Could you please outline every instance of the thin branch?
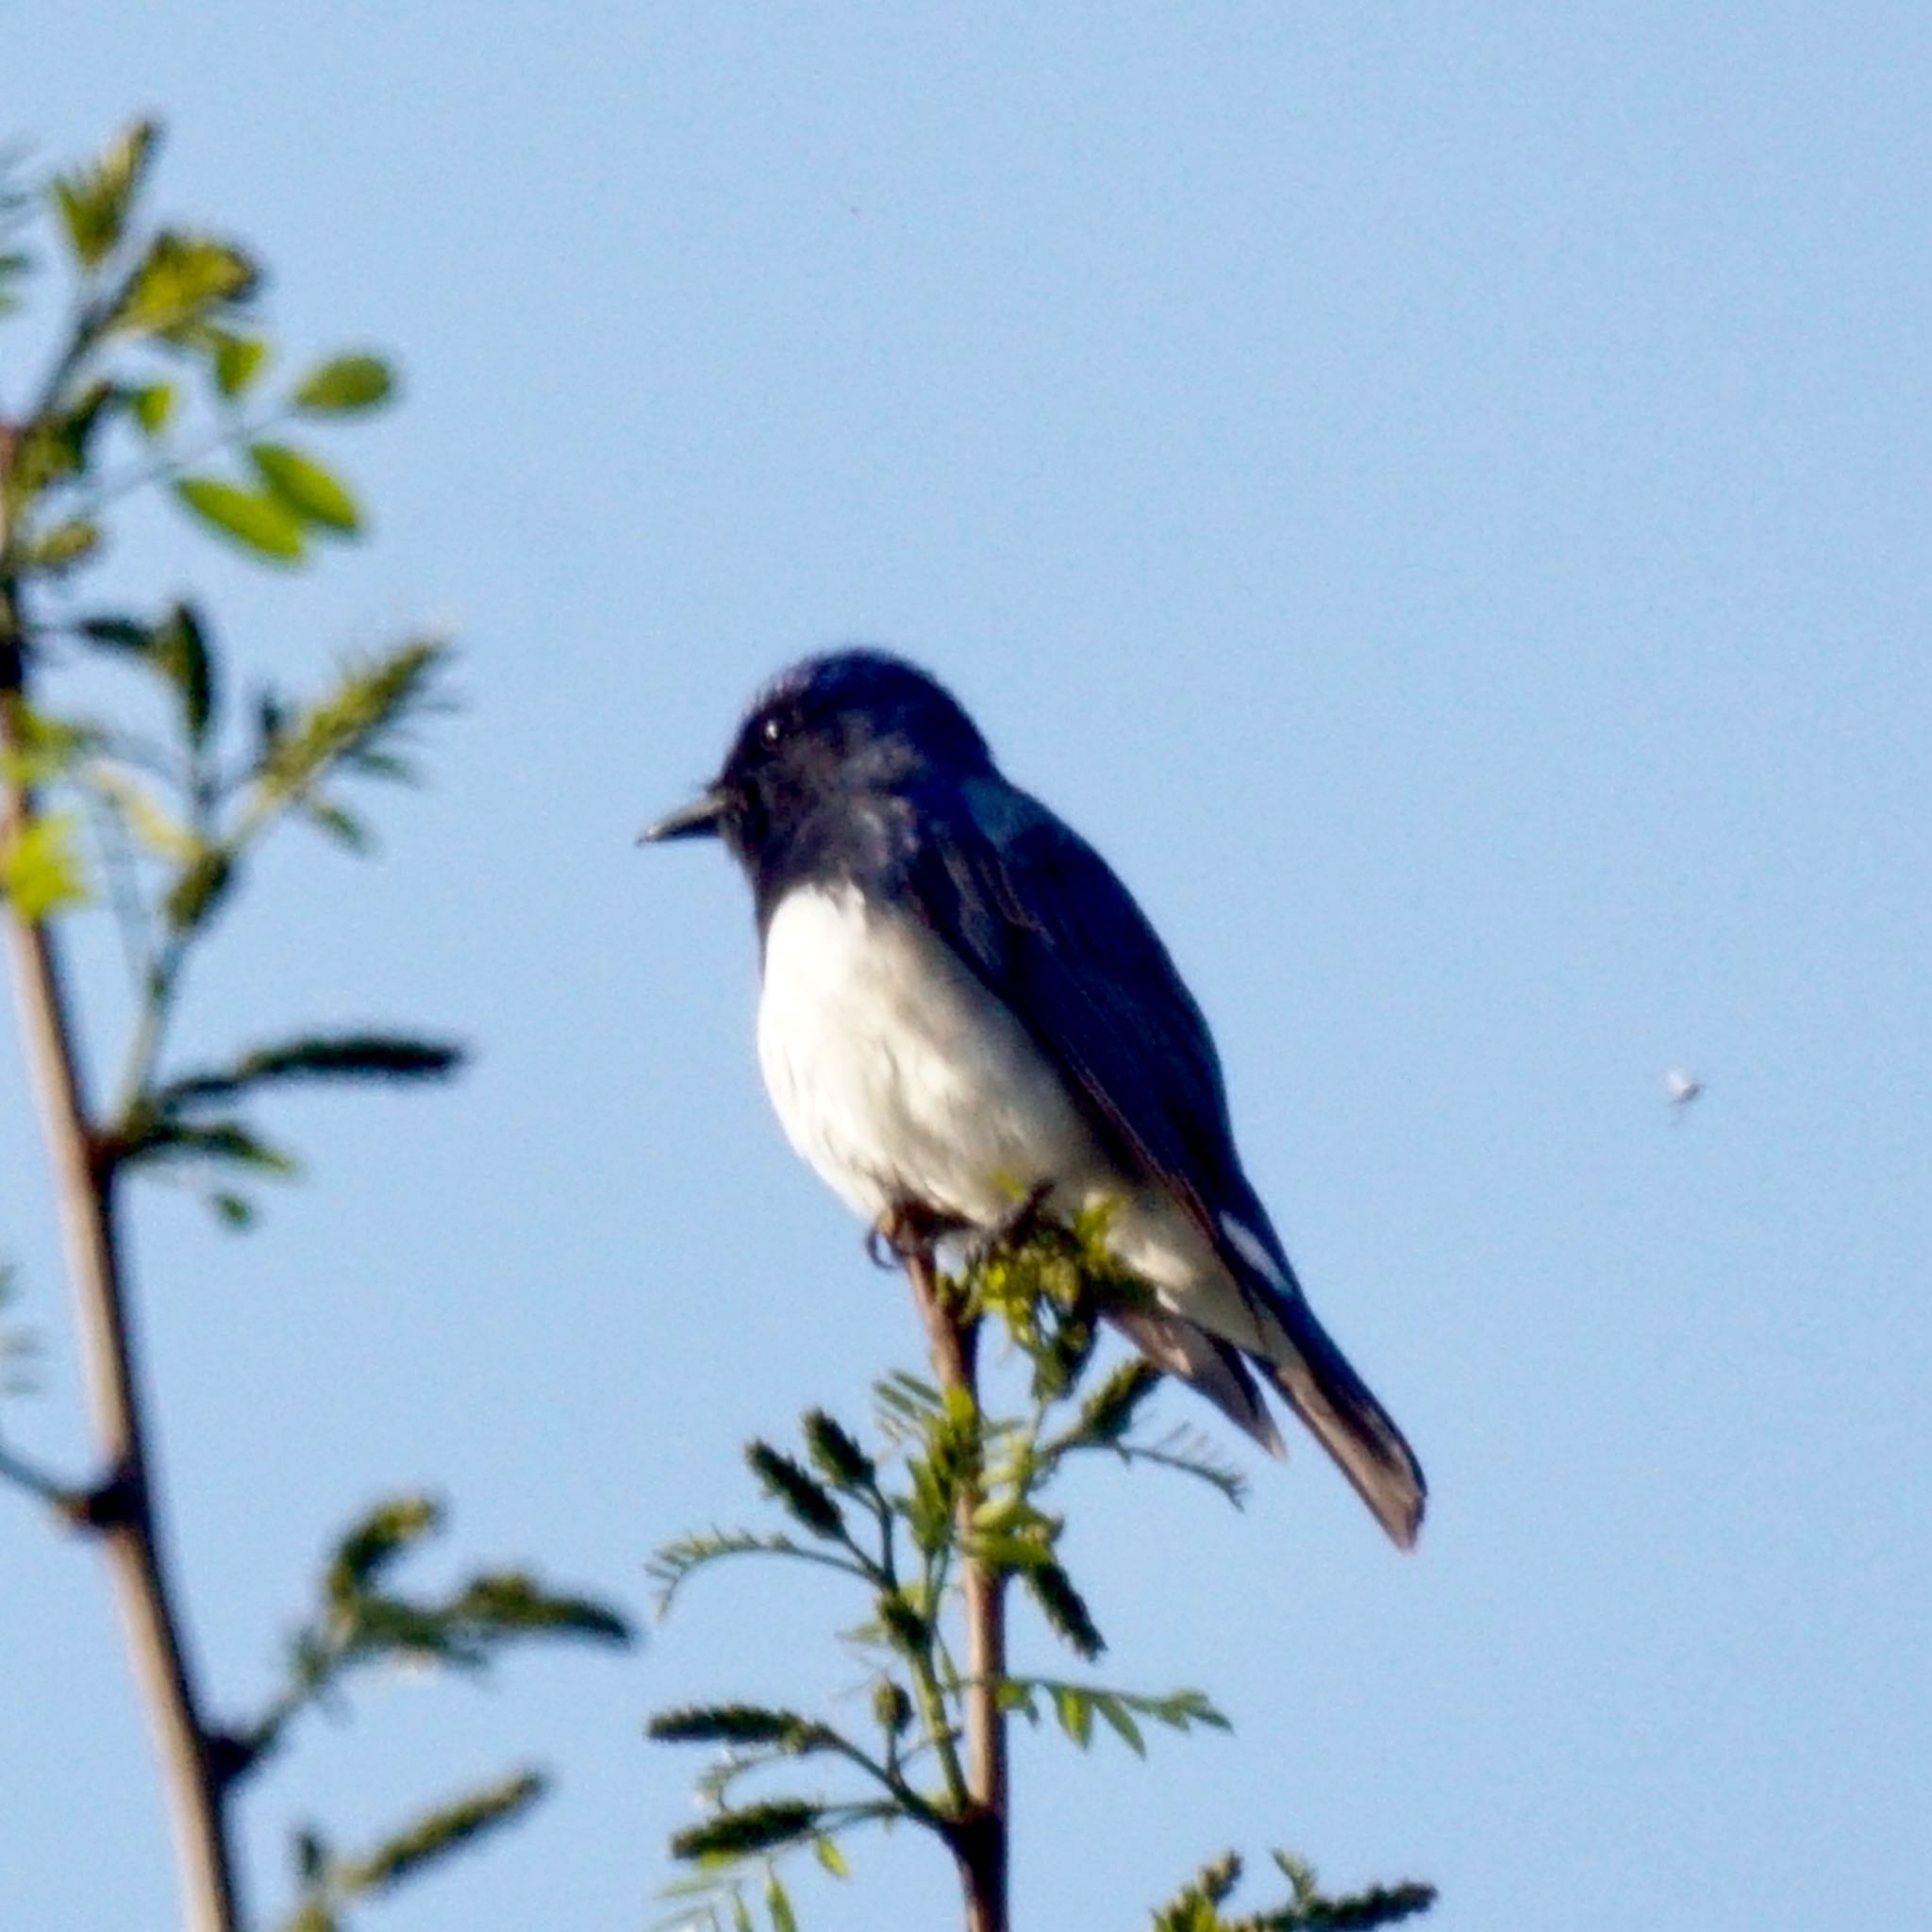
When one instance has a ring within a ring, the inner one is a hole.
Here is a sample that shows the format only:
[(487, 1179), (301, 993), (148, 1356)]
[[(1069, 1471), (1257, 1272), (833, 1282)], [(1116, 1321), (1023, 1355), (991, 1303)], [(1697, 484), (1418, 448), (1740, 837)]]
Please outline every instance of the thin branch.
[(257, 441), (289, 420), (291, 412), (284, 404), (251, 421), (233, 415), (207, 431), (198, 441), (164, 452), (113, 477), (103, 478), (91, 492), (77, 492), (70, 507), (72, 514), (92, 521), (117, 502), (158, 482), (166, 481), (209, 457), (240, 443)]
[[(211, 1732), (199, 1711), (158, 1538), (128, 1304), (115, 1224), (113, 1169), (100, 1158), (82, 1088), (74, 1029), (53, 933), (8, 905), (5, 921), (24, 1041), (54, 1174), (68, 1270), (84, 1341), (88, 1393), (97, 1449), (118, 1507), (98, 1522), (137, 1677), (162, 1767), (190, 1925), (193, 1932), (236, 1932), (241, 1919), (223, 1799), (224, 1780)], [(25, 643), (14, 582), (0, 580), (0, 750), (16, 763), (26, 743)], [(11, 842), (33, 821), (33, 799), (25, 784), (9, 780), (0, 793), (0, 847)], [(0, 504), (5, 498), (5, 468), (0, 466)]]
[[(967, 1674), (963, 1685), (970, 1811), (956, 1823), (951, 1840), (964, 1892), (966, 1932), (1008, 1932), (1008, 1868), (1009, 1785), (1008, 1718), (999, 1695), (1007, 1674), (1004, 1574), (971, 1555), (973, 1518), (983, 1499), (977, 1480), (962, 1485), (956, 1511), (962, 1552), (960, 1578), (967, 1627)], [(935, 1367), (944, 1389), (963, 1391), (978, 1409), (976, 1366), (978, 1321), (947, 1307), (929, 1245), (907, 1254), (906, 1270), (927, 1331)]]

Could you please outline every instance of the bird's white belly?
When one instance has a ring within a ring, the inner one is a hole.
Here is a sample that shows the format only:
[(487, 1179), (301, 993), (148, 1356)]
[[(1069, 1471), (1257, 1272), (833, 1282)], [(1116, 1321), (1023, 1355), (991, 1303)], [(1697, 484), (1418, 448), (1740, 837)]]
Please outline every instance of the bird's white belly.
[(1106, 1161), (1057, 1075), (1011, 1013), (987, 991), (943, 942), (909, 919), (869, 912), (856, 889), (796, 889), (778, 905), (767, 928), (758, 1033), (760, 1067), (774, 1105), (791, 1143), (857, 1212), (870, 1220), (912, 1202), (983, 1226), (994, 1223), (1040, 1182), (1053, 1179), (1077, 1199), (1107, 1183)]
[(993, 1227), (1042, 1181), (1054, 1184), (1052, 1206), (1062, 1213), (1107, 1203), (1109, 1248), (1170, 1307), (1246, 1347), (1266, 1346), (1252, 1309), (1199, 1229), (1164, 1190), (1129, 1182), (1111, 1163), (1048, 1062), (1016, 1019), (938, 939), (910, 919), (870, 913), (856, 890), (797, 888), (778, 905), (767, 928), (758, 1032), (760, 1071), (791, 1145), (857, 1213), (871, 1223), (906, 1205), (919, 1205), (978, 1227)]

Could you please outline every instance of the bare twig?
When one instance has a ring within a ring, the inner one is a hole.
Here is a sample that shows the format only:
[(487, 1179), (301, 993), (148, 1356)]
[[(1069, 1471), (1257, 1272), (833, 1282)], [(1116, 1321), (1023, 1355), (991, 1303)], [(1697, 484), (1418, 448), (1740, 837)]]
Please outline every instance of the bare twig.
[[(949, 1834), (966, 1900), (965, 1932), (1008, 1932), (1009, 1795), (1008, 1717), (999, 1694), (1007, 1674), (1004, 1574), (971, 1555), (973, 1517), (983, 1498), (979, 1482), (963, 1485), (958, 1505), (967, 1638), (965, 1716), (970, 1810)], [(977, 1320), (947, 1306), (929, 1246), (911, 1247), (904, 1256), (907, 1273), (927, 1330), (934, 1363), (943, 1388), (962, 1390), (977, 1407)]]
[[(55, 1181), (68, 1269), (85, 1347), (88, 1393), (97, 1450), (106, 1474), (86, 1518), (102, 1537), (137, 1677), (161, 1763), (186, 1904), (192, 1932), (235, 1932), (240, 1921), (224, 1801), (225, 1780), (215, 1738), (199, 1711), (158, 1538), (129, 1309), (115, 1222), (115, 1176), (111, 1162), (101, 1158), (82, 1088), (75, 1041), (53, 932), (8, 905), (5, 921), (24, 1041)], [(0, 784), (0, 849), (21, 835), (35, 815), (31, 792), (18, 774), (27, 739), (25, 638), (14, 583), (0, 577), (0, 750), (14, 773)], [(6, 457), (13, 440), (0, 435), (0, 556), (5, 552)]]

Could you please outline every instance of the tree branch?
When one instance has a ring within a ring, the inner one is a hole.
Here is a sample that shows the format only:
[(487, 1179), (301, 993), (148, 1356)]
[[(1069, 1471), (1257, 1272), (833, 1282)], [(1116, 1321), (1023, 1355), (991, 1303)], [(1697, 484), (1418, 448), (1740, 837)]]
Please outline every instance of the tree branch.
[[(159, 1543), (115, 1209), (113, 1166), (100, 1158), (84, 1096), (75, 1038), (53, 933), (8, 904), (5, 921), (25, 1048), (54, 1173), (64, 1247), (84, 1344), (88, 1394), (96, 1445), (107, 1478), (100, 1492), (118, 1501), (97, 1518), (128, 1644), (163, 1773), (192, 1932), (238, 1932), (239, 1915), (219, 1767), (208, 1728), (199, 1714)], [(27, 746), (26, 644), (14, 582), (0, 580), (0, 755), (14, 766)], [(0, 783), (0, 850), (21, 835), (35, 815), (32, 795), (17, 773)], [(0, 507), (5, 507), (6, 454), (12, 439), (0, 437)], [(4, 508), (0, 508), (0, 555), (5, 551)]]
[[(979, 1480), (962, 1486), (957, 1510), (961, 1550), (961, 1582), (967, 1627), (967, 1674), (964, 1684), (967, 1774), (972, 1807), (949, 1834), (966, 1902), (965, 1932), (1008, 1932), (1009, 1795), (1008, 1715), (1001, 1703), (1001, 1688), (1006, 1678), (1005, 1574), (971, 1555), (973, 1518), (983, 1498)], [(906, 1253), (905, 1267), (927, 1331), (935, 1367), (943, 1389), (964, 1391), (977, 1410), (976, 1354), (978, 1321), (946, 1306), (929, 1244)]]

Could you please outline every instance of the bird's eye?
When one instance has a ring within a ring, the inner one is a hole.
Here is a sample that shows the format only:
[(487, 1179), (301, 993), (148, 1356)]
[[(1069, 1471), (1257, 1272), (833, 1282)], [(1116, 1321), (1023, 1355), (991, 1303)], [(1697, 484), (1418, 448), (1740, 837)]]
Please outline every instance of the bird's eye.
[(762, 742), (769, 747), (777, 744), (784, 736), (784, 724), (779, 717), (773, 715), (765, 718), (761, 724), (759, 733)]

